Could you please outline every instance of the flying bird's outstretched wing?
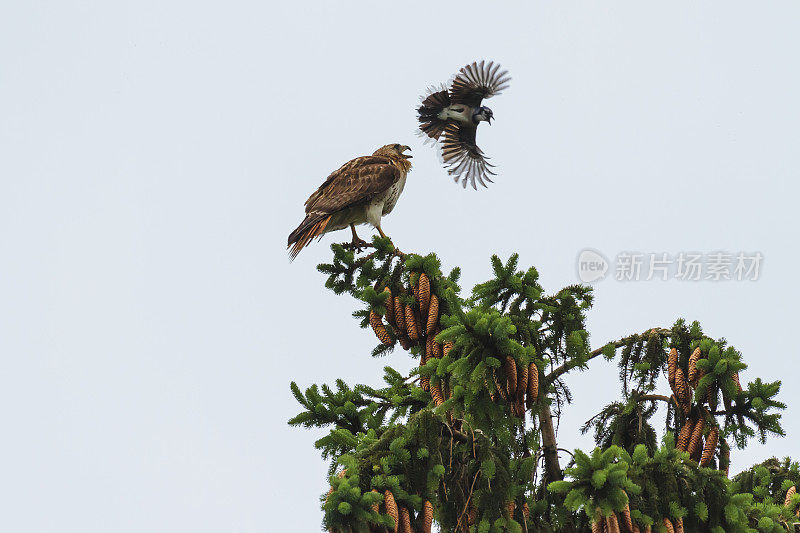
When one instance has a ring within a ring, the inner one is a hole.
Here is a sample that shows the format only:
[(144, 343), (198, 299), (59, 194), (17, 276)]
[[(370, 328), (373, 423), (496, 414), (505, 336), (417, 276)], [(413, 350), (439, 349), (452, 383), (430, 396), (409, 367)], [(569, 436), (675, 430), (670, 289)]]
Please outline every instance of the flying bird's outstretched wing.
[(486, 181), (493, 182), (488, 176), (496, 174), (489, 169), (495, 165), (491, 165), (475, 142), (477, 127), (461, 124), (449, 124), (445, 129), (442, 143), (442, 160), (456, 183), (460, 180), (464, 189), (469, 181), (473, 189), (477, 189), (476, 180), (486, 188)]
[(509, 86), (510, 78), (507, 71), (499, 71), (501, 65), (482, 60), (462, 67), (452, 83), (449, 91), (451, 101), (465, 104), (471, 107), (477, 107), (481, 105), (482, 100), (499, 94)]

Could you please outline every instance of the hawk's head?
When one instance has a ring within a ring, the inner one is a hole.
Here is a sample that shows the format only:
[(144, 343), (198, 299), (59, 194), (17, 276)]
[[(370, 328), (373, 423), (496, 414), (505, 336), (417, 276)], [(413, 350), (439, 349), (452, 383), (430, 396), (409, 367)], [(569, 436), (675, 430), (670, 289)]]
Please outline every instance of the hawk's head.
[(402, 153), (407, 150), (412, 150), (409, 146), (398, 144), (389, 144), (380, 148), (373, 153), (373, 155), (378, 156), (382, 156), (389, 157), (395, 159), (409, 159), (413, 157), (409, 154)]

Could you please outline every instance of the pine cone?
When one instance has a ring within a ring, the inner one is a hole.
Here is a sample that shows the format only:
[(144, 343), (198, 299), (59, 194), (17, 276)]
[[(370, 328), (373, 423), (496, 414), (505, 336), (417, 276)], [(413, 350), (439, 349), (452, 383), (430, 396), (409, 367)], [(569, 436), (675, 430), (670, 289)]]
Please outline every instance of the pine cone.
[(502, 400), (507, 402), (509, 398), (508, 397), (505, 387), (501, 386), (493, 370), (491, 370), (492, 375), (495, 386)]
[(507, 355), (505, 362), (504, 368), (506, 376), (507, 382), (507, 388), (506, 390), (508, 398), (513, 398), (516, 391), (517, 385), (517, 371), (516, 364), (515, 360), (511, 357)]
[(641, 531), (637, 524), (635, 523), (633, 523), (632, 530), (633, 533), (641, 533)]
[(691, 405), (691, 391), (687, 383), (681, 368), (677, 368), (675, 380), (676, 386), (676, 397), (678, 398), (681, 409), (685, 414), (688, 413)]
[(406, 335), (398, 336), (398, 340), (401, 346), (404, 350), (408, 350), (411, 346), (412, 344), (410, 340)]
[(690, 440), (688, 449), (690, 456), (694, 457), (700, 452), (702, 445), (702, 440), (703, 430), (705, 425), (703, 419), (699, 418), (692, 432)]
[(632, 533), (634, 530), (634, 526), (633, 526), (629, 504), (626, 504), (625, 508), (621, 513), (621, 521), (624, 528), (627, 533)]
[(373, 310), (370, 310), (369, 318), (369, 322), (371, 327), (378, 338), (384, 345), (391, 345), (393, 342), (391, 337), (387, 331), (380, 316)]
[(677, 366), (677, 349), (673, 347), (670, 351), (668, 357), (667, 363), (668, 371), (668, 381), (674, 392), (675, 390), (675, 378)]
[(524, 519), (527, 522), (529, 520), (530, 514), (530, 510), (527, 502), (524, 502), (522, 506), (522, 512)]
[(672, 523), (667, 517), (663, 518), (663, 524), (665, 527), (668, 533), (675, 533), (675, 531)]
[(710, 430), (710, 431), (706, 439), (705, 445), (702, 454), (700, 464), (702, 466), (708, 466), (713, 458), (717, 447), (719, 436), (719, 430), (715, 427)]
[(793, 497), (796, 492), (796, 486), (791, 486), (788, 490), (786, 494), (784, 506), (788, 507), (790, 505), (792, 497)]
[(429, 278), (425, 273), (421, 273), (418, 282), (418, 299), (422, 316), (427, 316), (429, 307), (431, 300), (431, 287)]
[(422, 533), (431, 533), (432, 524), (433, 516), (433, 509), (432, 505), (429, 501), (425, 501), (421, 518), (422, 526)]
[(386, 319), (389, 324), (396, 328), (394, 308), (394, 299), (392, 296), (391, 290), (387, 286), (383, 292), (387, 292), (388, 296), (384, 304), (386, 308)]
[(592, 529), (592, 533), (603, 533), (605, 521), (602, 515), (601, 511), (599, 507), (597, 507), (591, 524)]
[(726, 477), (728, 477), (730, 464), (730, 449), (726, 442), (723, 440), (720, 445), (719, 464), (719, 469), (724, 471)]
[(688, 451), (688, 447), (693, 430), (694, 426), (694, 420), (690, 418), (686, 420), (679, 433), (676, 446), (679, 449), (683, 451)]
[(606, 528), (609, 533), (620, 533), (620, 529), (616, 513), (611, 512), (613, 513), (606, 518)]
[(452, 341), (446, 341), (444, 344), (443, 354), (446, 356), (453, 347), (454, 345)]
[(738, 372), (736, 372), (732, 374), (732, 378), (736, 385), (739, 392), (742, 392), (742, 388)]
[(506, 505), (506, 509), (510, 518), (513, 518), (515, 510), (515, 502), (513, 501), (508, 501)]
[(684, 533), (683, 521), (682, 517), (674, 520), (673, 521), (674, 528), (676, 533)]
[(467, 519), (468, 525), (473, 525), (476, 523), (478, 514), (477, 512), (477, 508), (473, 506), (474, 507), (470, 507), (467, 513)]
[(397, 530), (399, 523), (399, 517), (398, 508), (392, 493), (388, 489), (384, 493), (384, 498), (386, 513), (393, 518), (395, 526), (391, 528)]
[(527, 404), (528, 409), (532, 409), (538, 398), (539, 378), (538, 368), (536, 367), (535, 363), (531, 362), (528, 368)]
[(439, 332), (438, 328), (431, 337), (432, 339), (433, 356), (436, 358), (441, 358), (443, 355), (443, 347), (440, 343), (435, 341), (435, 337)]
[(524, 415), (524, 402), (527, 391), (528, 380), (529, 374), (529, 366), (522, 366), (519, 370), (517, 375), (517, 379), (516, 398), (522, 409)]
[(431, 387), (431, 395), (434, 401), (435, 406), (438, 406), (445, 402), (442, 394), (441, 381), (436, 384), (436, 385)]
[[(431, 391), (430, 390), (430, 379), (428, 375), (420, 374), (420, 387), (427, 392)], [(426, 365), (431, 356), (428, 354), (430, 353), (427, 347), (421, 356), (420, 361), (420, 368)], [(428, 339), (428, 344), (430, 344), (430, 339)]]
[(433, 293), (430, 297), (429, 307), (427, 311), (427, 315), (423, 314), (422, 316), (427, 316), (426, 324), (426, 334), (431, 335), (435, 329), (438, 324), (439, 305), (439, 301), (438, 297)]
[(419, 340), (419, 329), (413, 307), (409, 305), (405, 305), (404, 310), (406, 325), (406, 329), (409, 338), (413, 341)]
[(394, 316), (397, 328), (400, 333), (405, 333), (407, 328), (405, 318), (405, 311), (404, 306), (401, 300), (400, 296), (394, 296)]
[(411, 520), (409, 510), (404, 507), (399, 508), (400, 527), (397, 533), (413, 533), (411, 525)]
[(696, 384), (699, 379), (697, 376), (697, 369), (696, 365), (697, 361), (701, 358), (701, 351), (698, 346), (693, 352), (690, 357), (688, 364), (688, 380), (690, 384), (694, 387), (696, 387)]

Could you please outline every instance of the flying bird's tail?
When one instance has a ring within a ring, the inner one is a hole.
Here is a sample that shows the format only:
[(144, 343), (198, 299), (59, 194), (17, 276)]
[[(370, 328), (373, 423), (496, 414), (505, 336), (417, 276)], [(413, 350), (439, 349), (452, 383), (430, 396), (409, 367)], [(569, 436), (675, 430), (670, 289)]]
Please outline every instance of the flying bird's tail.
[(330, 221), (331, 215), (324, 216), (309, 214), (304, 220), (288, 237), (288, 243), (290, 259), (294, 260), (302, 249), (309, 244), (314, 237), (321, 237), (325, 232), (326, 227)]
[(446, 88), (431, 88), (418, 109), (418, 119), (420, 123), (419, 129), (424, 135), (434, 140), (438, 140), (444, 131), (448, 122), (437, 116), (450, 105), (450, 98)]

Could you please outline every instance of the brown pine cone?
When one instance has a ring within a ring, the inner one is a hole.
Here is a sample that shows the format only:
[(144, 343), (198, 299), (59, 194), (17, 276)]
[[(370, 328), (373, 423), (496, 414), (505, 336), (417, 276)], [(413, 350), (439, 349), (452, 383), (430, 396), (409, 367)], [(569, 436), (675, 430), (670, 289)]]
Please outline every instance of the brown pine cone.
[(387, 292), (388, 296), (384, 304), (386, 308), (386, 319), (389, 324), (396, 328), (397, 327), (395, 322), (394, 313), (394, 301), (390, 288), (386, 287), (383, 292)]
[(510, 518), (513, 518), (515, 510), (515, 502), (513, 501), (508, 501), (506, 505), (506, 509)]
[(400, 296), (394, 296), (394, 316), (397, 328), (399, 332), (404, 333), (406, 332), (407, 327), (405, 319), (405, 312), (404, 305), (401, 300)]
[(673, 347), (670, 351), (668, 357), (667, 363), (668, 373), (668, 381), (674, 392), (675, 377), (677, 366), (677, 349)]
[(422, 316), (427, 316), (430, 302), (431, 300), (431, 287), (429, 278), (425, 273), (421, 273), (418, 282), (418, 299)]
[(530, 510), (527, 502), (524, 502), (522, 506), (522, 512), (524, 519), (527, 522), (529, 520), (530, 514)]
[(599, 507), (597, 507), (591, 524), (592, 529), (592, 533), (603, 533), (605, 522), (605, 520), (602, 515), (601, 511)]
[(427, 311), (427, 315), (423, 314), (422, 316), (427, 316), (426, 322), (426, 334), (431, 335), (435, 330), (438, 323), (439, 305), (439, 301), (438, 297), (433, 293), (430, 297), (429, 307)]
[(396, 530), (399, 524), (399, 515), (398, 508), (392, 493), (388, 489), (384, 493), (384, 498), (386, 513), (393, 518), (395, 526), (391, 528)]
[(625, 509), (621, 513), (621, 521), (624, 528), (627, 533), (632, 533), (634, 530), (634, 528), (631, 516), (630, 507), (627, 503)]
[(692, 398), (691, 390), (688, 385), (684, 376), (684, 374), (681, 368), (677, 368), (675, 380), (676, 386), (676, 395), (682, 410), (685, 414), (688, 413), (691, 405), (691, 396)]
[[(377, 513), (380, 513), (380, 504), (378, 501), (371, 506), (371, 510)], [(377, 494), (379, 494), (377, 490), (374, 489), (370, 491)]]
[(421, 516), (422, 528), (422, 533), (431, 533), (432, 524), (433, 516), (433, 509), (432, 504), (428, 501), (424, 501), (423, 511)]
[(446, 356), (453, 347), (454, 345), (452, 341), (447, 341), (444, 343), (443, 354)]
[(676, 445), (677, 448), (683, 451), (688, 451), (688, 447), (691, 436), (693, 432), (694, 424), (694, 420), (690, 418), (686, 420), (679, 433)]
[(684, 533), (683, 520), (682, 518), (678, 518), (674, 520), (673, 519), (673, 523), (675, 530), (676, 533)]
[(522, 366), (519, 370), (517, 376), (517, 380), (516, 397), (517, 401), (520, 405), (524, 415), (524, 402), (527, 391), (528, 380), (529, 372), (529, 366)]
[(438, 406), (445, 402), (442, 393), (442, 386), (441, 381), (434, 386), (432, 386), (430, 391), (434, 402), (435, 406)]
[(407, 350), (411, 347), (412, 343), (410, 339), (405, 335), (403, 335), (398, 337), (398, 341), (403, 349)]
[(369, 318), (369, 322), (374, 332), (380, 341), (385, 345), (391, 345), (393, 342), (391, 337), (387, 331), (380, 316), (373, 310), (370, 310)]
[(637, 524), (635, 523), (633, 523), (632, 530), (633, 533), (641, 533), (641, 531)]
[(663, 524), (665, 527), (668, 533), (675, 533), (675, 531), (672, 523), (667, 517), (663, 518)]
[(784, 506), (788, 507), (790, 505), (792, 497), (793, 497), (796, 492), (796, 486), (791, 486), (788, 490), (786, 494)]
[(405, 305), (404, 310), (406, 325), (406, 329), (409, 338), (413, 341), (419, 340), (419, 329), (413, 307), (409, 305)]
[[(430, 380), (429, 376), (421, 374), (420, 377), (420, 387), (427, 392), (431, 391), (430, 390)], [(420, 367), (423, 367), (428, 361), (430, 357), (428, 350), (427, 350), (421, 355), (420, 362)]]
[(742, 392), (742, 388), (738, 372), (736, 372), (732, 374), (732, 378), (736, 385), (739, 392)]
[(508, 398), (513, 398), (516, 391), (517, 385), (517, 369), (515, 360), (511, 357), (507, 355), (505, 362), (504, 368), (507, 381), (507, 388), (506, 390)]
[(697, 372), (698, 370), (696, 366), (697, 361), (701, 358), (701, 351), (698, 346), (692, 353), (689, 359), (688, 366), (688, 374), (687, 378), (692, 387), (696, 387), (697, 382), (699, 379)]
[(467, 519), (468, 525), (473, 525), (476, 523), (478, 514), (477, 512), (477, 508), (473, 506), (474, 507), (470, 507), (467, 513)]
[(491, 371), (495, 387), (497, 390), (502, 400), (507, 402), (509, 398), (506, 392), (506, 388), (500, 385), (499, 381), (496, 376), (493, 369)]
[(528, 369), (527, 401), (527, 408), (531, 410), (538, 398), (539, 380), (539, 374), (538, 369), (534, 362), (530, 362)]
[(443, 355), (443, 345), (435, 341), (435, 337), (439, 332), (438, 327), (431, 336), (432, 342), (433, 356), (436, 358), (441, 358)]
[(413, 533), (411, 525), (411, 520), (409, 510), (404, 507), (399, 508), (400, 527), (397, 533)]
[(702, 448), (702, 439), (704, 427), (705, 427), (704, 420), (700, 418), (693, 429), (691, 437), (689, 442), (688, 451), (691, 457), (697, 456), (700, 452)]
[(606, 517), (606, 527), (609, 533), (620, 533), (619, 523), (617, 518), (616, 513), (612, 513), (610, 516)]

